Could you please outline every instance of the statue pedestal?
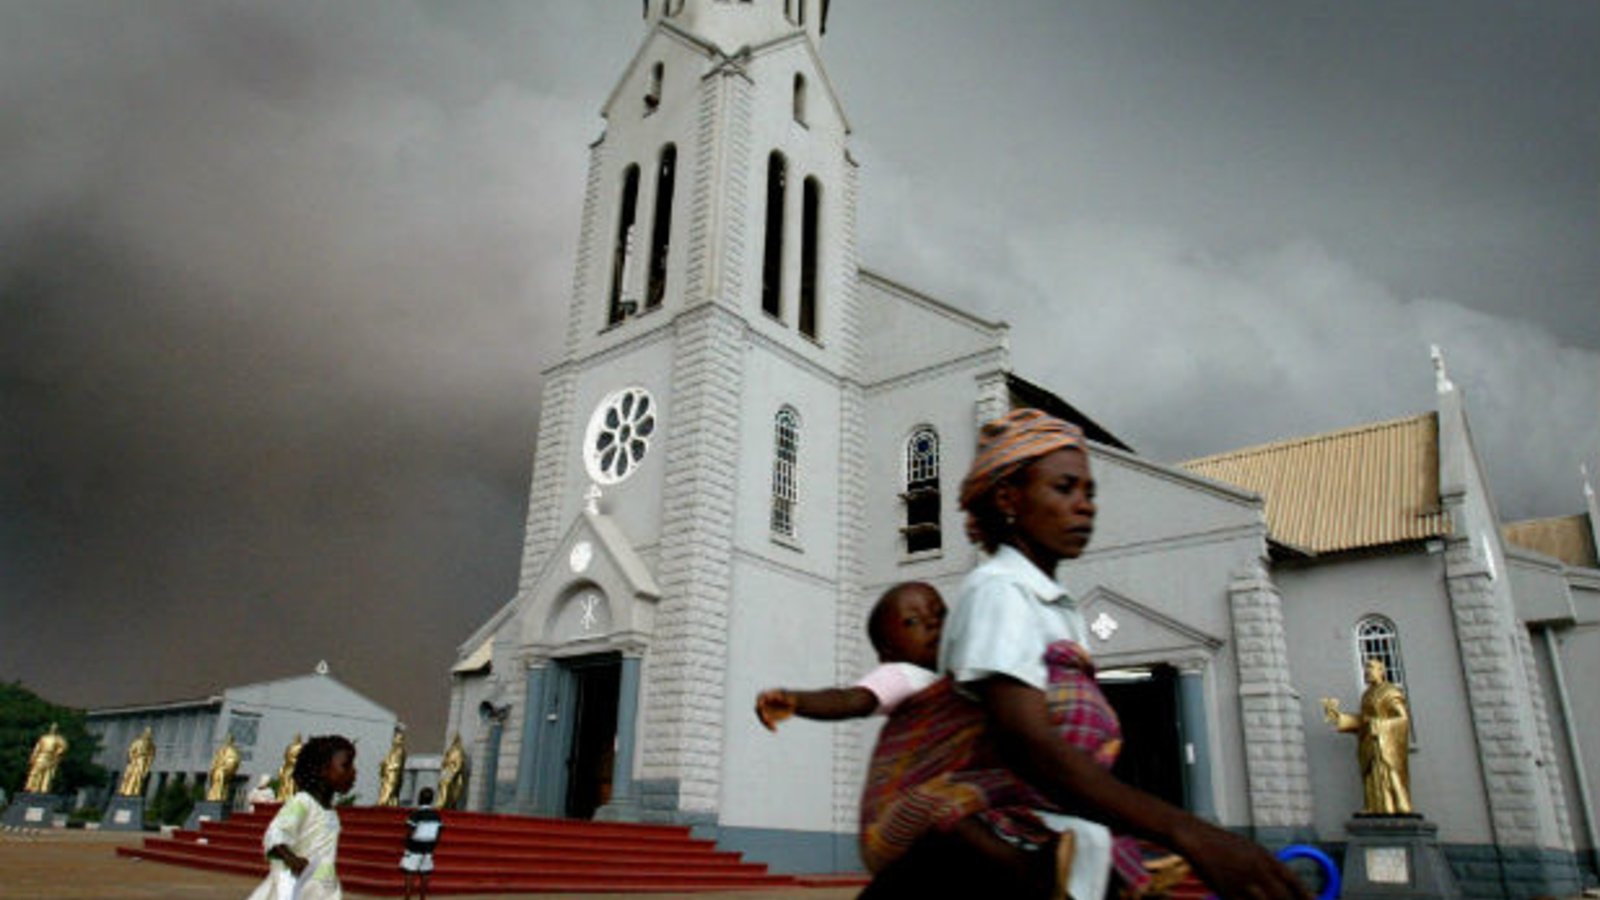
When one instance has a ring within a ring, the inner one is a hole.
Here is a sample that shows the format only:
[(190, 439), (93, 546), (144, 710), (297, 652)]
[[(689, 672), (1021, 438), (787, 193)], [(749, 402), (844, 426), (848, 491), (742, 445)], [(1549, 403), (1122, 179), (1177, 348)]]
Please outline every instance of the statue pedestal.
[(144, 829), (145, 799), (141, 797), (114, 796), (102, 817), (101, 830), (124, 831), (138, 831)]
[(225, 802), (202, 800), (197, 801), (184, 825), (185, 830), (195, 830), (200, 828), (202, 822), (211, 821), (221, 822), (227, 820), (229, 811)]
[(53, 816), (64, 808), (65, 798), (55, 795), (22, 792), (15, 795), (5, 813), (3, 823), (7, 826), (19, 828), (43, 828), (52, 827)]
[(1438, 826), (1419, 815), (1378, 815), (1358, 814), (1345, 823), (1349, 839), (1345, 853), (1342, 897), (1346, 900), (1396, 900), (1416, 898), (1435, 898), (1439, 900), (1460, 900), (1460, 892), (1437, 839)]

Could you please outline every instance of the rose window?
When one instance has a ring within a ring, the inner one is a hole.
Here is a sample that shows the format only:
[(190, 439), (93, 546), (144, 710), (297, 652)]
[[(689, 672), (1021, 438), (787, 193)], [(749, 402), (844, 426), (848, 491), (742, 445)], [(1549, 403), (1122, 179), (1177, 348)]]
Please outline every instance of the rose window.
[(637, 468), (648, 451), (651, 437), (656, 429), (656, 410), (650, 394), (642, 388), (632, 387), (613, 392), (600, 403), (591, 418), (585, 439), (585, 463), (591, 478), (599, 484), (615, 484), (625, 479)]

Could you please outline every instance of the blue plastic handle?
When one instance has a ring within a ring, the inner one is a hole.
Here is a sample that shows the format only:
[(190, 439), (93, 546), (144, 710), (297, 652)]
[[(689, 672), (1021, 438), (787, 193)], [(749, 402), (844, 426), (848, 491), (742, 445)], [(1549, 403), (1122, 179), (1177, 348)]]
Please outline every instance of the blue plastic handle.
[[(1317, 895), (1317, 900), (1337, 900), (1342, 886), (1339, 870), (1331, 858), (1320, 850), (1312, 846), (1296, 844), (1285, 847), (1276, 854), (1279, 860), (1286, 862), (1296, 859), (1308, 859), (1316, 862), (1323, 872), (1324, 880), (1323, 890)], [(1208, 894), (1205, 900), (1217, 900), (1216, 894)]]
[(1317, 863), (1322, 870), (1324, 878), (1324, 885), (1316, 900), (1336, 900), (1341, 891), (1341, 878), (1339, 870), (1331, 858), (1320, 850), (1312, 846), (1296, 844), (1287, 846), (1277, 853), (1277, 858), (1286, 862), (1296, 859), (1308, 859)]

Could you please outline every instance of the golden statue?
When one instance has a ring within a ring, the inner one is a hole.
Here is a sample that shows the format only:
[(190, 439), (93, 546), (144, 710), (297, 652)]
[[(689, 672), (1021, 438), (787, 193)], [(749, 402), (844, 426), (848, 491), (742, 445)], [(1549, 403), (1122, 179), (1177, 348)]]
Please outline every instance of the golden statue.
[(1322, 703), (1326, 720), (1340, 732), (1355, 732), (1358, 737), (1358, 757), (1362, 773), (1365, 806), (1362, 813), (1389, 815), (1412, 813), (1408, 777), (1409, 715), (1403, 690), (1387, 680), (1385, 663), (1379, 658), (1371, 657), (1365, 662), (1365, 679), (1368, 686), (1362, 695), (1360, 715), (1352, 715), (1342, 711), (1336, 698), (1323, 698)]
[(68, 748), (68, 743), (60, 734), (56, 723), (51, 723), (49, 730), (38, 738), (30, 754), (28, 774), (25, 783), (24, 791), (30, 793), (49, 794), (61, 761)]
[(240, 763), (241, 757), (235, 746), (233, 734), (229, 734), (223, 745), (218, 748), (214, 755), (210, 766), (205, 796), (206, 801), (219, 802), (227, 801), (232, 781)]
[(400, 729), (396, 728), (392, 740), (391, 747), (380, 764), (379, 773), (380, 788), (376, 806), (398, 806), (400, 789), (407, 757), (404, 734)]
[(127, 749), (127, 766), (124, 771), (116, 795), (126, 797), (143, 797), (145, 789), (145, 781), (150, 771), (155, 754), (155, 748), (151, 727), (146, 727), (141, 735), (132, 742)]
[(458, 731), (442, 758), (439, 779), (439, 796), (438, 809), (454, 809), (459, 807), (464, 792), (466, 755)]
[(291, 743), (286, 746), (283, 757), (283, 762), (278, 773), (278, 779), (277, 800), (286, 801), (292, 798), (297, 789), (293, 773), (296, 761), (303, 745), (303, 737), (298, 732)]

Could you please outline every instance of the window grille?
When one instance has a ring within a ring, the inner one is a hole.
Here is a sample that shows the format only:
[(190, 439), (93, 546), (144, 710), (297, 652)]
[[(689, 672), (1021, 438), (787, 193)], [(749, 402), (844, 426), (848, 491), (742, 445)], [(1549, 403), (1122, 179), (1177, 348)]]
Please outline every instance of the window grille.
[(943, 545), (940, 525), (941, 501), (939, 487), (940, 447), (937, 433), (932, 427), (924, 426), (916, 429), (907, 441), (905, 449), (905, 492), (902, 496), (906, 511), (906, 524), (902, 531), (905, 536), (907, 553), (916, 553), (938, 549)]
[(797, 501), (797, 469), (799, 417), (793, 409), (785, 407), (780, 409), (775, 418), (775, 449), (772, 490), (771, 529), (774, 534), (793, 538), (795, 534), (794, 513)]
[(1383, 616), (1373, 615), (1363, 619), (1358, 623), (1356, 631), (1358, 678), (1364, 680), (1364, 669), (1368, 659), (1377, 658), (1384, 663), (1388, 680), (1401, 688), (1405, 688), (1405, 675), (1401, 655), (1397, 629), (1392, 621)]
[(256, 743), (258, 735), (260, 721), (258, 716), (245, 715), (237, 713), (230, 717), (228, 732), (234, 739), (236, 745), (242, 747), (253, 747)]

